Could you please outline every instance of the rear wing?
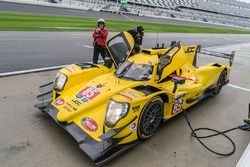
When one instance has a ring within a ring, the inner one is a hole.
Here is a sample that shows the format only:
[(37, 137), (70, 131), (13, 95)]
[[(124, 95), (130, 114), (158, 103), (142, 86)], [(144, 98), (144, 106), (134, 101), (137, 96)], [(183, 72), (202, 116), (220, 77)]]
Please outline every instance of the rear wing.
[(228, 59), (229, 61), (230, 66), (232, 66), (235, 54), (236, 51), (232, 51), (229, 55), (229, 53), (225, 53), (214, 51), (209, 50), (205, 49), (201, 49), (201, 45), (198, 45), (197, 48), (197, 53), (200, 53), (206, 55), (217, 57)]
[[(225, 53), (214, 51), (209, 50), (201, 48), (201, 45), (196, 45), (196, 51), (194, 52), (196, 52), (193, 59), (193, 65), (196, 66), (197, 58), (197, 53), (203, 54), (205, 55), (217, 57), (224, 58), (229, 60), (229, 65), (232, 66), (234, 58), (236, 51), (232, 51), (229, 55), (229, 53)], [(172, 46), (177, 42), (175, 41), (171, 41), (170, 47), (171, 46)], [(193, 51), (193, 50), (195, 47), (193, 46), (194, 47), (187, 48), (187, 52), (188, 50)]]

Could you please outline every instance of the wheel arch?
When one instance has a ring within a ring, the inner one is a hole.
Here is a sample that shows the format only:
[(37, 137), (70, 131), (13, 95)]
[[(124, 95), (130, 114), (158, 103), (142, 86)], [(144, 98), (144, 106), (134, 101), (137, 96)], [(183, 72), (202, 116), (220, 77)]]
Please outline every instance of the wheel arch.
[[(163, 101), (162, 97), (167, 98), (165, 97), (161, 94), (156, 94), (149, 99), (151, 100), (147, 100), (149, 101), (142, 107), (140, 114), (138, 118), (138, 123), (137, 121), (138, 127), (139, 128), (140, 128), (140, 122), (142, 118), (142, 116), (145, 110), (150, 104), (150, 103), (154, 103), (155, 100), (160, 100), (162, 104), (162, 118), (164, 114), (164, 99)], [(151, 135), (145, 138), (141, 138), (141, 135), (143, 134), (141, 134), (139, 129), (138, 128), (137, 131), (138, 139), (142, 139), (143, 140), (147, 138), (151, 137)]]
[(169, 98), (167, 94), (163, 93), (160, 93), (162, 94), (157, 95), (161, 97), (164, 103), (168, 103), (169, 102)]

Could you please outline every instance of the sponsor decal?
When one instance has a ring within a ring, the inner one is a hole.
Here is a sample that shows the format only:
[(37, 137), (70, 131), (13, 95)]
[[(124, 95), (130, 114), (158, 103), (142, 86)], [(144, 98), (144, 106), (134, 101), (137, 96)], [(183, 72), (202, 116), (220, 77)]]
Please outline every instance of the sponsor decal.
[(132, 131), (136, 130), (136, 126), (137, 127), (135, 122), (133, 122), (130, 127), (131, 132)]
[(69, 68), (65, 67), (64, 69), (69, 72), (72, 73), (72, 72)]
[(81, 99), (83, 96), (82, 95), (78, 93), (77, 95), (76, 93), (76, 98)]
[(68, 107), (72, 109), (74, 111), (78, 110), (76, 109), (78, 108), (75, 108), (72, 104), (68, 103), (66, 103)]
[(130, 97), (126, 95), (119, 93), (118, 95), (122, 96), (126, 98), (131, 102), (133, 99)]
[(133, 106), (132, 109), (134, 112), (138, 112), (140, 109), (140, 105), (136, 105), (138, 106)]
[(134, 97), (134, 98), (138, 98), (138, 95), (136, 93), (129, 91), (125, 91), (127, 92), (123, 92), (130, 95)]
[(178, 96), (174, 98), (172, 109), (172, 115), (173, 115), (183, 110), (183, 103), (185, 94), (182, 94), (178, 95)]
[(75, 105), (80, 106), (82, 104), (79, 100), (73, 99), (72, 100), (72, 101)]
[(91, 86), (88, 86), (86, 87), (79, 92), (75, 95), (76, 98), (81, 100), (82, 102), (87, 103), (87, 102), (92, 100), (93, 99), (101, 93), (99, 89), (96, 88)]
[(93, 119), (89, 118), (83, 118), (81, 121), (82, 126), (89, 131), (92, 132), (96, 131), (98, 129), (98, 125), (97, 124)]
[(80, 100), (83, 102), (86, 103), (90, 100), (88, 98), (84, 97)]
[(65, 103), (64, 99), (60, 98), (58, 98), (55, 102), (54, 104), (58, 106), (60, 106), (64, 104)]
[(64, 69), (68, 71), (69, 72), (76, 72), (77, 70), (77, 68), (75, 66), (71, 65), (68, 66), (67, 65)]
[(190, 53), (195, 51), (195, 47), (188, 47), (186, 52), (184, 53)]
[(69, 112), (72, 112), (72, 110), (70, 110), (67, 106), (63, 106), (64, 109)]

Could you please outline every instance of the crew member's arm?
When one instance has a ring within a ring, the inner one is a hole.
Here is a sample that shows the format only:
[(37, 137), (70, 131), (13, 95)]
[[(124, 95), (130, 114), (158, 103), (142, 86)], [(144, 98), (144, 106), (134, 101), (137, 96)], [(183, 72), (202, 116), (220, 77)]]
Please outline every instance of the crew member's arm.
[(105, 29), (99, 31), (101, 37), (103, 38), (107, 38), (108, 34), (108, 31)]
[(97, 29), (95, 29), (93, 33), (93, 38), (95, 39), (102, 36), (101, 35), (100, 33), (97, 33)]

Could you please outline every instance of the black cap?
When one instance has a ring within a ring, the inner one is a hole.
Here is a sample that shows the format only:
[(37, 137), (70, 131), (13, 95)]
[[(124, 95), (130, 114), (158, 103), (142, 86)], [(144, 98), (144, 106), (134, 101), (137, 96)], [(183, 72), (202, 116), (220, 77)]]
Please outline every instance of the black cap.
[(140, 36), (144, 36), (144, 27), (142, 26), (138, 26), (135, 28), (137, 33), (138, 32), (142, 35)]
[(143, 32), (144, 31), (144, 27), (142, 26), (137, 26), (136, 29), (137, 32)]

